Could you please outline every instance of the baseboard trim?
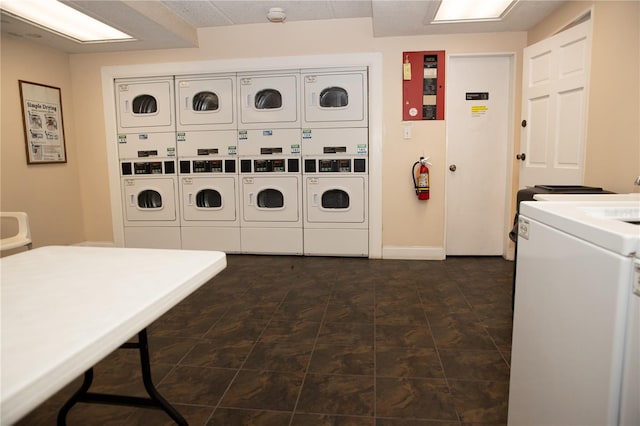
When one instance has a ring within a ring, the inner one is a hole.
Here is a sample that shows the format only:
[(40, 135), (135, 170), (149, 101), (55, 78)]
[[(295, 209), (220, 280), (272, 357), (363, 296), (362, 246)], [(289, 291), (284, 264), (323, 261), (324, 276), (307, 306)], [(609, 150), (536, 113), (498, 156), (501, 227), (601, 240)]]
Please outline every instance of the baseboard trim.
[(71, 245), (78, 246), (99, 247), (116, 247), (114, 242), (106, 241), (84, 241), (82, 242), (73, 244)]
[(415, 247), (385, 246), (383, 249), (383, 259), (414, 260), (444, 260), (446, 257), (445, 252), (443, 247), (423, 247), (419, 246)]

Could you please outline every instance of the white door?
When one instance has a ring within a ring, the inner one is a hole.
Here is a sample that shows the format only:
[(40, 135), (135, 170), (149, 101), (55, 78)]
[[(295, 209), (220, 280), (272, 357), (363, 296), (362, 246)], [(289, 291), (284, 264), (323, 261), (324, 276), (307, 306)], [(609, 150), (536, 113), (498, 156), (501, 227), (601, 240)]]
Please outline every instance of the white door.
[(115, 87), (118, 102), (117, 111), (119, 132), (134, 132), (138, 131), (149, 132), (172, 131), (174, 122), (174, 96), (173, 77), (156, 80), (117, 80)]
[(229, 176), (227, 177), (209, 177), (205, 178), (189, 177), (181, 177), (181, 191), (184, 221), (217, 221), (232, 222), (237, 219), (236, 207), (236, 186), (237, 178)]
[(160, 177), (156, 178), (122, 178), (123, 192), (123, 202), (125, 213), (125, 219), (130, 224), (137, 224), (158, 225), (163, 225), (157, 222), (175, 222), (177, 217), (176, 210), (176, 179), (171, 177)]
[(242, 177), (243, 217), (244, 222), (267, 222), (268, 225), (277, 226), (277, 223), (288, 222), (288, 223), (301, 221), (300, 210), (300, 200), (301, 192), (299, 176), (272, 176), (270, 177)]
[(178, 130), (199, 129), (203, 130), (230, 129), (235, 128), (235, 96), (234, 92), (235, 76), (223, 76), (207, 78), (184, 78), (176, 79), (176, 104), (178, 119)]
[(566, 185), (579, 185), (583, 184), (587, 110), (587, 94), (591, 44), (591, 22), (587, 21), (552, 37), (530, 46), (524, 50), (523, 67), (523, 112), (521, 150), (516, 157), (521, 161), (519, 183), (520, 188), (543, 184)]
[(304, 119), (303, 126), (314, 127), (367, 127), (367, 86), (366, 71), (325, 74), (317, 73), (303, 75)]
[(305, 176), (306, 219), (307, 223), (348, 223), (352, 224), (365, 223), (366, 217), (366, 195), (367, 187), (366, 176), (350, 177), (331, 177)]
[(298, 100), (299, 85), (298, 80), (299, 75), (291, 74), (281, 75), (263, 75), (238, 77), (239, 81), (239, 96), (238, 101), (240, 113), (240, 126), (257, 128), (282, 127), (299, 127), (300, 119), (299, 115)]
[(447, 68), (447, 150), (446, 211), (446, 255), (502, 255), (506, 238), (507, 168), (507, 149), (509, 142), (509, 123), (512, 100), (512, 56), (451, 56)]

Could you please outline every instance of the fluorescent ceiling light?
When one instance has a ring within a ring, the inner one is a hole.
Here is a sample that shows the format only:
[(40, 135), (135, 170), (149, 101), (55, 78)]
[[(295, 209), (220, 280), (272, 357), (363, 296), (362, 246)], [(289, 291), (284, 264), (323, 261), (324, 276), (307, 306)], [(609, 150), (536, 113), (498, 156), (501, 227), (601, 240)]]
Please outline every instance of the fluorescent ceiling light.
[(22, 20), (27, 21), (48, 30), (82, 43), (113, 41), (133, 40), (133, 37), (103, 23), (68, 6), (56, 0), (0, 0), (0, 9)]
[(435, 23), (440, 22), (476, 21), (499, 20), (507, 13), (510, 8), (518, 0), (442, 0), (433, 22)]

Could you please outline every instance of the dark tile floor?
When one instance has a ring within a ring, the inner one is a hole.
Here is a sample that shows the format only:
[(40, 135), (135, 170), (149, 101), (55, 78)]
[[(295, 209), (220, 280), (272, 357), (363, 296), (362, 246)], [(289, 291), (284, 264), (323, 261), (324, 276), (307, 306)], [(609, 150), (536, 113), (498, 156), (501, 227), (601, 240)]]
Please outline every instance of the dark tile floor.
[[(511, 280), (513, 264), (495, 257), (456, 257), (443, 261), (409, 261), (342, 258), (229, 255), (228, 268), (149, 327), (153, 378), (160, 392), (194, 425), (341, 425), (398, 426), (506, 424), (511, 334)], [(68, 415), (68, 425), (157, 425), (173, 423), (162, 411), (88, 404), (77, 404)], [(144, 397), (136, 351), (118, 350), (97, 365), (93, 391), (127, 393)], [(58, 408), (80, 384), (79, 378), (24, 418), (19, 425), (53, 425)]]

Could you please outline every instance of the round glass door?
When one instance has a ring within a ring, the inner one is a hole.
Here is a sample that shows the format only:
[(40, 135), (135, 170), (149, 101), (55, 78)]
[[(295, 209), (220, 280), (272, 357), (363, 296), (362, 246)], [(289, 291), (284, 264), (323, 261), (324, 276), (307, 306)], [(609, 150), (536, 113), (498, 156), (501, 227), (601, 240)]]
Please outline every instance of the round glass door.
[(325, 108), (337, 108), (346, 107), (348, 104), (348, 92), (344, 88), (338, 87), (329, 87), (322, 90), (319, 97), (319, 103), (320, 107)]
[(322, 207), (326, 209), (345, 209), (349, 208), (350, 201), (348, 193), (342, 190), (336, 189), (335, 189), (324, 192), (322, 195), (321, 202)]
[(194, 95), (192, 102), (192, 107), (194, 111), (202, 111), (200, 112), (209, 111), (215, 111), (219, 109), (219, 97), (214, 93), (210, 91), (204, 91), (198, 93)]
[(269, 208), (271, 209), (276, 208), (280, 208), (284, 207), (284, 198), (283, 193), (275, 189), (266, 189), (259, 192), (257, 198), (257, 203), (258, 207), (263, 208)]
[(138, 207), (144, 209), (156, 209), (162, 207), (162, 197), (160, 193), (154, 190), (144, 190), (138, 194)]
[(198, 208), (206, 208), (211, 209), (220, 208), (222, 205), (222, 198), (221, 193), (217, 191), (212, 189), (205, 189), (198, 192), (196, 196), (196, 204)]
[(151, 95), (146, 94), (142, 94), (135, 97), (132, 102), (132, 109), (134, 114), (152, 114), (157, 113), (158, 109), (157, 106), (157, 102), (156, 98)]
[(255, 108), (260, 110), (265, 109), (277, 109), (282, 107), (282, 96), (280, 92), (274, 89), (265, 89), (258, 92), (255, 97), (255, 102), (254, 104)]

